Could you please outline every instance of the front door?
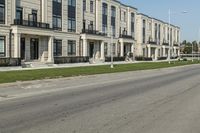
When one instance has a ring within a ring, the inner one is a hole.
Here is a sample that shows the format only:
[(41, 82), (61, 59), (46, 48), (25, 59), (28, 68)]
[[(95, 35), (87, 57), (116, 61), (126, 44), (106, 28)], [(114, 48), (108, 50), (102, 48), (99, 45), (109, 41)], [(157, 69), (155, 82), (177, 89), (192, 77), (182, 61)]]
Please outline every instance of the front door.
[(38, 45), (39, 40), (34, 38), (32, 38), (30, 44), (30, 56), (31, 60), (37, 60), (38, 58), (38, 57), (39, 51), (38, 53), (39, 49), (39, 45), (38, 47), (39, 43)]
[(92, 58), (94, 53), (94, 43), (92, 42), (90, 42), (89, 47), (89, 54), (90, 58)]
[(24, 60), (25, 58), (25, 38), (21, 38), (21, 59)]

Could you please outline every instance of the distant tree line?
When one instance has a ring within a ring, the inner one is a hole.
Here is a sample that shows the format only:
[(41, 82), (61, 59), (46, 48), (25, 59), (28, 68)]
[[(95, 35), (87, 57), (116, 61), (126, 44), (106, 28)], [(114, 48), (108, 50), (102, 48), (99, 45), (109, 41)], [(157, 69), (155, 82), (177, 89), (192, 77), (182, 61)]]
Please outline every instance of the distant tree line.
[[(184, 40), (181, 45), (182, 49), (181, 47), (181, 52), (184, 54), (192, 54), (192, 50), (194, 54), (195, 53), (198, 53), (199, 51), (200, 46), (199, 48), (200, 44), (200, 42), (194, 41), (193, 42), (189, 42), (185, 40)], [(193, 46), (193, 51), (192, 49)]]

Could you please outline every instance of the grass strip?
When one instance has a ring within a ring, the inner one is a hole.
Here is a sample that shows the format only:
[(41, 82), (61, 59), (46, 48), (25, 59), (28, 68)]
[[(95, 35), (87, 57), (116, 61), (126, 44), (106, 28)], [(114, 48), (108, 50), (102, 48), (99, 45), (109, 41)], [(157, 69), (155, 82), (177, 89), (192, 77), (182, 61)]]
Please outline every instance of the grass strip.
[(133, 71), (144, 70), (155, 69), (172, 67), (188, 65), (194, 64), (198, 64), (199, 62), (195, 60), (194, 62), (190, 61), (177, 61), (173, 62), (170, 64), (167, 62), (151, 62), (139, 63), (127, 64), (123, 64), (115, 65), (113, 69), (111, 69), (109, 65), (97, 66), (78, 67), (70, 68), (56, 68), (46, 69), (30, 70), (18, 71), (0, 72), (0, 84), (3, 83), (8, 83), (20, 81), (40, 80), (45, 79), (51, 79), (65, 77), (81, 76), (98, 74), (113, 73), (122, 72)]

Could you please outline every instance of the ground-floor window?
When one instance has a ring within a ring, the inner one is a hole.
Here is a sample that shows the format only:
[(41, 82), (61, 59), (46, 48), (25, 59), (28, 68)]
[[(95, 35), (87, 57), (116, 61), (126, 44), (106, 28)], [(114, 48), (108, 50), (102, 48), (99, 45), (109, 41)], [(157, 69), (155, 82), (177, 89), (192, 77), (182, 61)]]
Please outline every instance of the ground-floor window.
[(54, 39), (54, 56), (62, 56), (62, 40), (60, 40)]
[(75, 56), (76, 54), (76, 41), (72, 40), (68, 40), (68, 55), (71, 56)]
[(4, 36), (0, 36), (0, 57), (4, 57), (5, 55), (5, 37)]

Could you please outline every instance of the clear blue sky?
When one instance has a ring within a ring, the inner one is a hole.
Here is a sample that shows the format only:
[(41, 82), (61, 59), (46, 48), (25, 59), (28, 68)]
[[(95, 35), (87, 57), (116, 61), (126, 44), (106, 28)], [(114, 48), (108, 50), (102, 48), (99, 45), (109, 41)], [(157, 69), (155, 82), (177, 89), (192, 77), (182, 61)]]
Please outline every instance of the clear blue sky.
[[(200, 0), (120, 0), (122, 3), (130, 5), (137, 8), (139, 12), (146, 14), (155, 18), (161, 19), (162, 20), (168, 22), (168, 13), (169, 7), (173, 13), (174, 12), (171, 16), (171, 23), (179, 26), (180, 28), (181, 26), (181, 40), (186, 40), (191, 41), (196, 40), (200, 40), (199, 30), (200, 26)], [(189, 13), (185, 14), (181, 14), (182, 11), (186, 11)]]

